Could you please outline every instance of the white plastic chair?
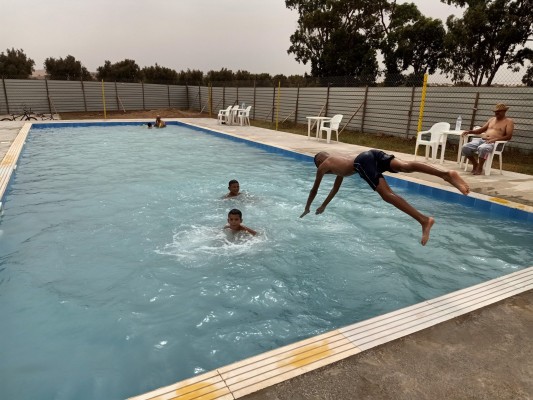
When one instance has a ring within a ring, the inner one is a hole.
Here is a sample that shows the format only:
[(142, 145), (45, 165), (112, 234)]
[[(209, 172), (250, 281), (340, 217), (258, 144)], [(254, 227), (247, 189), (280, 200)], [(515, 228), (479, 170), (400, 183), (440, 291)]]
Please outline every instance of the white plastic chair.
[(240, 107), (239, 105), (236, 105), (232, 107), (231, 112), (231, 124), (237, 124), (238, 120), (238, 111)]
[[(471, 140), (472, 137), (479, 137), (478, 135), (474, 134), (467, 134), (465, 138), (463, 144), (463, 145), (467, 143)], [(461, 155), (460, 161), (459, 168), (462, 168), (464, 163), (467, 162), (467, 158), (463, 155)], [(474, 129), (475, 130), (480, 128), (480, 126), (474, 126), (473, 130)], [(465, 170), (466, 172), (466, 168), (465, 166)]]
[(339, 126), (343, 118), (343, 115), (337, 114), (339, 115), (335, 115), (329, 120), (327, 120), (321, 121), (321, 123), (319, 131), (320, 138), (322, 138), (322, 131), (325, 131), (327, 135), (327, 143), (331, 143), (330, 142), (332, 131), (335, 131), (337, 140), (338, 143), (338, 134)]
[[(415, 155), (414, 159), (416, 160), (418, 148), (421, 145), (426, 146), (425, 158), (427, 161), (429, 154), (429, 149), (432, 149), (431, 155), (432, 161), (435, 162), (437, 158), (437, 154), (439, 146), (441, 146), (441, 150), (442, 152), (443, 140), (442, 132), (450, 130), (450, 124), (446, 122), (440, 122), (433, 125), (429, 130), (425, 131), (421, 131), (417, 133), (417, 138), (415, 148)], [(422, 139), (423, 134), (430, 134), (429, 140)]]
[[(483, 166), (485, 176), (490, 176), (492, 165), (493, 159), (496, 154), (499, 158), (499, 164), (500, 174), (503, 174), (502, 169), (502, 154), (506, 144), (509, 141), (495, 141), (493, 151), (490, 153)], [(466, 159), (465, 164), (465, 172), (468, 166), (469, 161), (470, 160)]]
[(220, 124), (224, 123), (228, 124), (231, 116), (231, 112), (232, 106), (228, 106), (228, 108), (226, 109), (219, 110), (217, 118), (217, 123)]
[(250, 125), (250, 121), (249, 116), (252, 106), (248, 106), (244, 111), (239, 111), (239, 117), (238, 115), (240, 125)]

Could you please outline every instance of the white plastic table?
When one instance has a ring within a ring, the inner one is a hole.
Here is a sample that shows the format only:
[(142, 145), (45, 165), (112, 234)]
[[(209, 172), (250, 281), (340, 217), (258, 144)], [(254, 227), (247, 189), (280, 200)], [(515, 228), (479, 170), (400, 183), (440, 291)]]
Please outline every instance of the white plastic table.
[(452, 135), (457, 136), (459, 137), (459, 141), (457, 158), (457, 162), (459, 165), (461, 158), (461, 153), (462, 147), (464, 143), (464, 136), (462, 135), (465, 130), (449, 130), (447, 131), (443, 131), (442, 134), (443, 138), (442, 141), (441, 158), (440, 163), (443, 164), (445, 151), (447, 140), (448, 135)]
[(308, 121), (308, 139), (310, 138), (311, 128), (311, 123), (313, 120), (317, 121), (316, 128), (316, 135), (317, 141), (319, 138), (319, 130), (321, 122), (322, 121), (331, 120), (331, 118), (330, 117), (312, 116), (310, 117), (306, 117)]

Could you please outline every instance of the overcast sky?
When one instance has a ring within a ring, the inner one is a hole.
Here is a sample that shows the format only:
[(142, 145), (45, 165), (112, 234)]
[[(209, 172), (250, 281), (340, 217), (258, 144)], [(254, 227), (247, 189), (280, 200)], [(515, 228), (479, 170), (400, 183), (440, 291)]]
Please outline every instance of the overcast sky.
[[(205, 72), (226, 68), (236, 71), (240, 69), (255, 73), (283, 74), (288, 75), (310, 72), (310, 66), (297, 63), (292, 55), (287, 54), (291, 35), (296, 30), (298, 14), (286, 8), (284, 0), (88, 0), (1, 0), (0, 52), (10, 48), (23, 49), (27, 56), (35, 61), (35, 69), (44, 69), (43, 62), (48, 57), (63, 58), (70, 54), (80, 61), (88, 70), (93, 72), (107, 60), (113, 63), (129, 58), (135, 60), (140, 67), (150, 66), (155, 64), (177, 70), (196, 69)], [(457, 8), (445, 5), (438, 0), (412, 0), (424, 15), (445, 20), (450, 13), (460, 17), (463, 13)]]

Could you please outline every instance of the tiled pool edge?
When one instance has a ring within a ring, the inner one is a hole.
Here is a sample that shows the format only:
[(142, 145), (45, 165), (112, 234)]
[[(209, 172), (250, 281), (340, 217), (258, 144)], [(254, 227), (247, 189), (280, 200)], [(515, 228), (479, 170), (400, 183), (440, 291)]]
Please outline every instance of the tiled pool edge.
[(13, 173), (17, 167), (17, 163), (32, 125), (31, 123), (26, 123), (20, 130), (3, 158), (0, 162), (0, 213), (3, 209), (4, 197), (10, 184)]
[(525, 269), (427, 301), (341, 328), (228, 365), (198, 376), (140, 395), (130, 398), (134, 400), (163, 399), (236, 399), (257, 391), (386, 343), (428, 328), (519, 294), (533, 289), (533, 265)]

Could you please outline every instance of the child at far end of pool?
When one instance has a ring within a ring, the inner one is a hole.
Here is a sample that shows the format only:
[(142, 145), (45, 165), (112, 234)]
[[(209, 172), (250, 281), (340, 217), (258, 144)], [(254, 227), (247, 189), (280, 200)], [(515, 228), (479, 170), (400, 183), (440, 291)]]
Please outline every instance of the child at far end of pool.
[(227, 220), (228, 224), (223, 229), (229, 229), (235, 233), (240, 231), (244, 231), (250, 234), (256, 236), (257, 232), (250, 228), (249, 228), (242, 224), (243, 219), (242, 218), (242, 212), (237, 209), (233, 209), (229, 211)]
[(240, 195), (240, 186), (238, 181), (236, 180), (230, 180), (228, 186), (229, 193), (226, 194), (225, 198), (235, 197)]

